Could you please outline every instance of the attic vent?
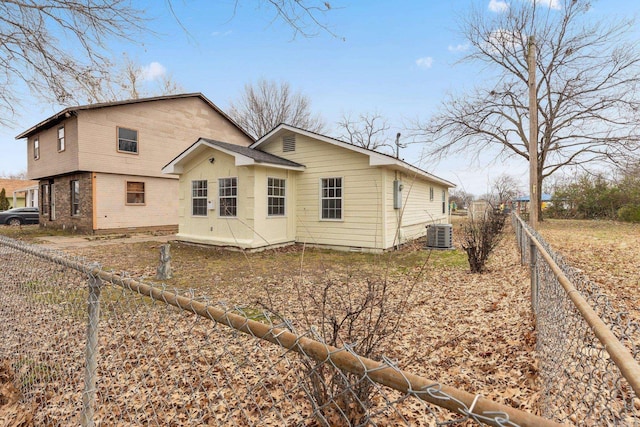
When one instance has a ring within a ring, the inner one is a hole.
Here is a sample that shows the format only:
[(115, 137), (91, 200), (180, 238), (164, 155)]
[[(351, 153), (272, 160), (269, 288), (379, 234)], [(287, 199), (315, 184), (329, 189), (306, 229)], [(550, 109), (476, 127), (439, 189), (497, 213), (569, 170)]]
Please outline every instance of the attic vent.
[(283, 152), (294, 152), (295, 150), (295, 141), (296, 143), (295, 135), (286, 135), (285, 137), (284, 135), (282, 139), (283, 143)]
[(427, 242), (426, 247), (433, 248), (448, 249), (452, 248), (452, 224), (435, 224), (437, 225), (428, 226), (427, 231)]

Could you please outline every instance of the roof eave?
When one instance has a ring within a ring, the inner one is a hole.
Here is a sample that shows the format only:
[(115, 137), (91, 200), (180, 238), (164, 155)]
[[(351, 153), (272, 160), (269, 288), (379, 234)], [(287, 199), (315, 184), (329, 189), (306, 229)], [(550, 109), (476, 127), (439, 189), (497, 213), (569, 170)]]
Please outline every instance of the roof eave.
[(278, 133), (282, 131), (286, 131), (298, 133), (312, 138), (319, 139), (325, 142), (343, 147), (363, 154), (369, 156), (369, 162), (370, 166), (380, 166), (393, 167), (415, 173), (427, 179), (446, 186), (450, 188), (456, 188), (455, 184), (431, 174), (396, 158), (380, 153), (340, 141), (330, 137), (312, 132), (282, 123), (273, 129), (249, 147), (253, 149), (259, 146), (273, 137)]

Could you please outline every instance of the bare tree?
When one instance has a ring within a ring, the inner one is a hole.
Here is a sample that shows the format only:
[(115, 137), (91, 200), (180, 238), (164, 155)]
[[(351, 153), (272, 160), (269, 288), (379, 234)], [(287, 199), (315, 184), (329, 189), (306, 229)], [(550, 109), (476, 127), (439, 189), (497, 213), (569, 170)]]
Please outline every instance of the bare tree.
[[(278, 20), (282, 21), (290, 27), (294, 32), (294, 36), (301, 35), (304, 37), (311, 37), (316, 36), (321, 32), (328, 33), (337, 38), (335, 33), (331, 30), (325, 20), (325, 14), (333, 9), (329, 1), (321, 0), (258, 0), (259, 5), (265, 4), (275, 12), (273, 20)], [(234, 14), (240, 4), (245, 2), (241, 0), (235, 0)]]
[(177, 82), (172, 77), (161, 64), (154, 62), (144, 66), (135, 61), (125, 54), (120, 61), (121, 65), (98, 82), (88, 87), (79, 88), (81, 92), (85, 94), (87, 103), (116, 101), (126, 99), (136, 99), (154, 96), (169, 95), (184, 92), (184, 88)]
[(314, 115), (311, 111), (311, 100), (300, 92), (294, 92), (286, 81), (279, 83), (272, 80), (260, 79), (254, 84), (246, 84), (242, 94), (236, 102), (231, 101), (228, 113), (239, 125), (256, 138), (263, 136), (279, 124), (284, 123), (314, 132), (323, 132), (325, 125), (320, 115)]
[(451, 202), (455, 202), (458, 208), (468, 208), (474, 200), (474, 195), (465, 191), (464, 189), (456, 188), (451, 193), (449, 198)]
[(499, 158), (518, 156), (529, 160), (528, 64), (528, 36), (535, 35), (537, 54), (536, 60), (538, 128), (538, 189), (542, 188), (542, 181), (562, 168), (598, 162), (619, 162), (639, 147), (640, 77), (640, 53), (636, 41), (629, 37), (634, 21), (630, 18), (596, 22), (586, 15), (592, 2), (583, 0), (559, 0), (557, 8), (550, 8), (550, 3), (535, 1), (510, 2), (507, 10), (496, 14), (483, 10), (473, 9), (461, 22), (461, 29), (473, 50), (465, 61), (484, 65), (491, 74), (482, 80), (486, 82), (485, 87), (477, 87), (469, 93), (453, 95), (443, 102), (440, 112), (427, 122), (417, 124), (417, 130), (434, 148), (430, 154), (444, 156), (450, 153), (473, 152), (479, 154), (488, 150)]
[(0, 173), (0, 178), (18, 180), (26, 180), (27, 178), (27, 174), (25, 170), (15, 173), (8, 173), (4, 172)]
[[(110, 59), (109, 44), (116, 40), (135, 43), (138, 35), (149, 30), (144, 11), (136, 8), (127, 0), (95, 0), (91, 1), (53, 0), (42, 1), (24, 0), (0, 1), (0, 107), (0, 125), (9, 125), (19, 109), (22, 87), (50, 101), (63, 105), (78, 103), (80, 99), (98, 100), (102, 98), (113, 99), (110, 95), (105, 96), (105, 80), (111, 81), (113, 74), (119, 73)], [(324, 19), (327, 12), (331, 10), (330, 3), (320, 0), (236, 0), (234, 10), (241, 4), (250, 3), (262, 5), (275, 12), (273, 20), (281, 20), (291, 27), (295, 35), (311, 36), (323, 32), (331, 32)], [(167, 0), (166, 5), (182, 28), (188, 32), (174, 12), (172, 0)], [(174, 89), (175, 85), (170, 81), (164, 85), (163, 92)]]
[(74, 93), (69, 89), (78, 85), (90, 87), (103, 76), (108, 68), (107, 43), (113, 39), (133, 40), (135, 34), (143, 29), (142, 12), (130, 6), (130, 2), (121, 0), (98, 0), (91, 2), (82, 2), (58, 0), (39, 2), (16, 0), (0, 2), (0, 83), (3, 89), (0, 93), (0, 123), (5, 124), (15, 112), (20, 97), (18, 93), (19, 80), (31, 91), (48, 97), (61, 104), (66, 104), (74, 100)]
[(395, 146), (389, 135), (390, 126), (387, 119), (377, 112), (360, 113), (357, 119), (352, 119), (351, 114), (345, 114), (337, 124), (342, 133), (339, 138), (353, 144), (367, 149), (381, 152), (387, 149), (393, 150)]
[(518, 196), (520, 191), (520, 184), (517, 179), (510, 175), (506, 174), (502, 174), (495, 178), (492, 184), (492, 193), (495, 198), (497, 203), (502, 203), (510, 200)]

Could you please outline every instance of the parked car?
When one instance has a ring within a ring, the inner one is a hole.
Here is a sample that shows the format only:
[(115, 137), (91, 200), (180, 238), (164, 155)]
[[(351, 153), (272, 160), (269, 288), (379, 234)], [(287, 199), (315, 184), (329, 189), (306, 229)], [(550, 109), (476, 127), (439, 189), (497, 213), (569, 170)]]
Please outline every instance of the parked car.
[(15, 208), (0, 212), (0, 224), (13, 225), (15, 226), (25, 224), (39, 224), (39, 209), (34, 207), (24, 207), (22, 208)]

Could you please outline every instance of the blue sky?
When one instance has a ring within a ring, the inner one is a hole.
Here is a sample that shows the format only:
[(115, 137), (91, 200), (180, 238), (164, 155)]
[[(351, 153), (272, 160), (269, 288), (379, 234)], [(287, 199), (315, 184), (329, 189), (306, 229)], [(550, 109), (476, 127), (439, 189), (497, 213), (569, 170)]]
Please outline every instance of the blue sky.
[[(255, 0), (242, 0), (234, 14), (235, 0), (173, 0), (175, 12), (190, 34), (185, 34), (162, 2), (148, 0), (139, 4), (148, 7), (149, 26), (158, 34), (145, 36), (138, 44), (115, 44), (110, 47), (115, 58), (125, 53), (136, 62), (148, 67), (150, 78), (167, 72), (188, 92), (201, 92), (224, 110), (231, 100), (239, 97), (245, 84), (263, 78), (288, 82), (312, 100), (312, 109), (323, 115), (330, 130), (343, 115), (376, 111), (388, 118), (392, 126), (392, 135), (412, 118), (426, 118), (434, 112), (447, 93), (461, 91), (477, 83), (478, 71), (468, 65), (455, 65), (464, 53), (464, 40), (457, 30), (456, 18), (471, 4), (471, 0), (408, 0), (392, 2), (385, 0), (330, 0), (334, 9), (325, 18), (337, 38), (323, 32), (314, 38), (294, 37), (291, 29), (279, 21), (273, 21), (273, 11)], [(492, 179), (505, 172), (519, 178), (526, 184), (528, 167), (525, 161), (491, 162), (491, 154), (482, 157), (478, 163), (459, 155), (439, 162), (422, 158), (420, 145), (416, 144), (401, 151), (401, 158), (450, 181), (477, 195), (487, 192)], [(15, 173), (26, 170), (26, 143), (14, 140), (15, 135), (63, 108), (26, 95), (15, 128), (0, 128), (0, 174)], [(600, 0), (592, 10), (597, 19), (602, 15), (631, 15), (640, 12), (640, 4), (626, 0)], [(498, 0), (476, 0), (481, 7), (499, 8), (505, 3)], [(555, 0), (543, 0), (554, 6)]]

